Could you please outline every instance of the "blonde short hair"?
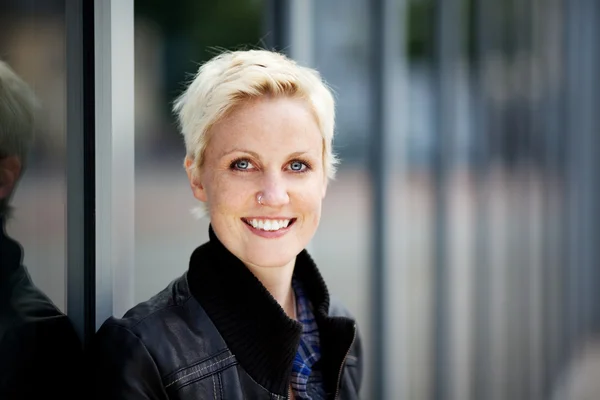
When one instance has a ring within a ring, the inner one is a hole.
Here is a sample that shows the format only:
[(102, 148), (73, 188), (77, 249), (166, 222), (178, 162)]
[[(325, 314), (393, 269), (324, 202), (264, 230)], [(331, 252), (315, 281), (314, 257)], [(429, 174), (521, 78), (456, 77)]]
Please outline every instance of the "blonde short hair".
[[(34, 126), (35, 112), (38, 107), (38, 100), (31, 88), (5, 63), (0, 60), (0, 157), (17, 156), (22, 164), (21, 171), (25, 168), (34, 137)], [(9, 211), (9, 198), (0, 199), (0, 216), (6, 216)]]
[(331, 91), (317, 71), (300, 65), (282, 54), (266, 50), (246, 50), (222, 53), (203, 64), (187, 88), (175, 101), (173, 111), (177, 114), (179, 126), (185, 142), (186, 156), (194, 160), (194, 166), (201, 168), (204, 160), (204, 152), (209, 141), (211, 127), (223, 118), (237, 105), (246, 100), (266, 96), (286, 96), (302, 98), (307, 101), (313, 112), (320, 128), (323, 139), (323, 151), (324, 171), (329, 179), (334, 178), (338, 161), (333, 152), (332, 145), (334, 133), (335, 109), (334, 99)]

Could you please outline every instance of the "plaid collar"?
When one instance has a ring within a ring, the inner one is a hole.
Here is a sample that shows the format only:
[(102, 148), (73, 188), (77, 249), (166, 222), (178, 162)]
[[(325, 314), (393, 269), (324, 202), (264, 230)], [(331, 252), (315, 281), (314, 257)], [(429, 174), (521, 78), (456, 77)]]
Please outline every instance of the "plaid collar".
[[(292, 283), (296, 298), (297, 318), (302, 326), (302, 333), (301, 338), (295, 358), (293, 363), (291, 379), (291, 387), (297, 399), (310, 399), (308, 391), (308, 380), (311, 375), (314, 364), (321, 358), (321, 353), (319, 339), (319, 331), (312, 309), (312, 307), (299, 281), (293, 280)], [(323, 381), (312, 379), (311, 385), (323, 385)]]

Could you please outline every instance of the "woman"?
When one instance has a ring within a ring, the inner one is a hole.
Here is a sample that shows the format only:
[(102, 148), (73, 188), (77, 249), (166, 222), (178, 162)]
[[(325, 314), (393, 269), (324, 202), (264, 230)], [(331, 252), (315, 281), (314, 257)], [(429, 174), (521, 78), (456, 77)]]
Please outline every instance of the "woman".
[(174, 106), (186, 144), (185, 166), (193, 194), (201, 203), (210, 220), (209, 241), (196, 249), (191, 256), (188, 271), (151, 299), (134, 307), (121, 319), (109, 318), (97, 333), (95, 346), (96, 390), (98, 399), (358, 399), (362, 370), (361, 346), (355, 322), (344, 308), (330, 300), (326, 286), (315, 264), (305, 249), (317, 229), (328, 180), (334, 176), (336, 160), (332, 152), (334, 125), (334, 103), (332, 95), (315, 71), (302, 67), (280, 54), (262, 50), (227, 52), (205, 63)]

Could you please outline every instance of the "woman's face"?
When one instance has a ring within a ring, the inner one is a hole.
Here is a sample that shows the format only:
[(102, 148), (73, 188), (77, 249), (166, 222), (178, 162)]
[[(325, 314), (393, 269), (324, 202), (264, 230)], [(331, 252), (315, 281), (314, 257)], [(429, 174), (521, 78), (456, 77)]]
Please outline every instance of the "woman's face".
[[(293, 262), (297, 254), (306, 247), (316, 231), (320, 220), (322, 200), (325, 196), (327, 180), (323, 168), (323, 146), (321, 133), (316, 120), (304, 100), (284, 97), (265, 97), (244, 102), (211, 129), (209, 142), (206, 149), (204, 163), (195, 180), (190, 172), (191, 160), (187, 160), (188, 172), (194, 194), (199, 201), (207, 202), (212, 226), (217, 236), (227, 249), (246, 264), (261, 267), (281, 267)], [(261, 205), (257, 199), (261, 195)]]

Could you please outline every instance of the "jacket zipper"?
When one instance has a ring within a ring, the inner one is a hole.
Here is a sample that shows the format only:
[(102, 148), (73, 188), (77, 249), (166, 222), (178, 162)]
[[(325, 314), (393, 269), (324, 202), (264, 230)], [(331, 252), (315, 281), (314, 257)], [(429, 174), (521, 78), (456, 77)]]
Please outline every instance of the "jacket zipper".
[(356, 324), (354, 324), (354, 333), (353, 338), (349, 347), (344, 357), (338, 374), (338, 378), (336, 386), (336, 391), (334, 399), (337, 400), (339, 395), (342, 374), (346, 360), (349, 354), (353, 344), (356, 338)]

